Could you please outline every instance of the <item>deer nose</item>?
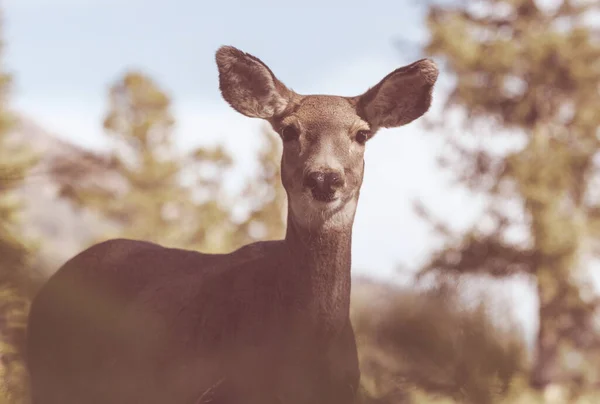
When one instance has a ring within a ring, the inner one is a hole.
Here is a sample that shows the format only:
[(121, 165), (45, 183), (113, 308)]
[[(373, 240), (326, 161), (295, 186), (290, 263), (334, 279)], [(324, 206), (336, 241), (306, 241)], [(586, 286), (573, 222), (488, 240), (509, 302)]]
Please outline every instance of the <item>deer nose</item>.
[(344, 180), (341, 173), (334, 171), (315, 171), (307, 174), (304, 180), (304, 185), (315, 193), (324, 194), (331, 194), (340, 188), (344, 186)]

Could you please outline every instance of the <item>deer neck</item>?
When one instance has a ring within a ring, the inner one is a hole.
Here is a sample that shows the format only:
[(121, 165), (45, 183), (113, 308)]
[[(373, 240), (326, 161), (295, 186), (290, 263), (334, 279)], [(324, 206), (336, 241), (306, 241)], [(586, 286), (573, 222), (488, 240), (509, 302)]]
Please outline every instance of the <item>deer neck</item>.
[(295, 283), (293, 287), (298, 289), (296, 296), (302, 296), (299, 302), (302, 306), (302, 311), (321, 328), (330, 332), (344, 327), (348, 321), (351, 285), (351, 257), (352, 221), (345, 226), (332, 229), (325, 226), (315, 229), (306, 229), (294, 221), (292, 215), (288, 214), (287, 230), (285, 240)]

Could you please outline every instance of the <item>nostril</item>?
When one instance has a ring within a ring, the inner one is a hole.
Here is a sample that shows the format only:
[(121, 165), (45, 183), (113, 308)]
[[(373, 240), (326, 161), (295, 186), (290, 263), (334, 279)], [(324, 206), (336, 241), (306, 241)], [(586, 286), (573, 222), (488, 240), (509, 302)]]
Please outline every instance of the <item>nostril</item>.
[(326, 176), (325, 182), (328, 184), (328, 188), (333, 189), (337, 189), (343, 187), (344, 183), (344, 180), (341, 174), (336, 172), (332, 172), (334, 173), (328, 173)]
[(325, 175), (321, 172), (314, 172), (307, 174), (304, 180), (304, 185), (309, 188), (312, 189), (317, 189), (322, 188), (323, 184), (325, 181)]

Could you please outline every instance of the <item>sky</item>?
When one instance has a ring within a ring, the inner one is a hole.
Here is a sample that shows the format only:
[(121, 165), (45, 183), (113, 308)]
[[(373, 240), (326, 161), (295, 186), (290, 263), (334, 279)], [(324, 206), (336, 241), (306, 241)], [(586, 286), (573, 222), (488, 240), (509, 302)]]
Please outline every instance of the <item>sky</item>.
[[(421, 58), (420, 47), (426, 40), (423, 2), (412, 0), (371, 0), (368, 7), (356, 0), (302, 1), (301, 6), (275, 0), (202, 2), (191, 0), (4, 0), (6, 44), (5, 64), (16, 75), (12, 101), (15, 108), (56, 136), (88, 148), (101, 149), (104, 145), (101, 127), (109, 85), (131, 68), (150, 74), (172, 98), (179, 146), (185, 148), (200, 144), (224, 143), (234, 155), (239, 168), (237, 180), (241, 183), (254, 162), (261, 122), (241, 115), (229, 107), (219, 94), (214, 52), (221, 45), (233, 45), (258, 57), (270, 66), (279, 79), (299, 93), (325, 93), (348, 96), (360, 94), (393, 70)], [(367, 146), (365, 176), (353, 234), (353, 274), (388, 279), (398, 278), (397, 268), (417, 269), (437, 244), (428, 225), (414, 214), (412, 204), (417, 198), (456, 228), (466, 228), (476, 220), (482, 205), (470, 195), (448, 186), (447, 176), (436, 166), (436, 156), (442, 144), (442, 134), (425, 132), (418, 120), (402, 128), (381, 130)], [(436, 88), (432, 113), (439, 109), (443, 85)]]

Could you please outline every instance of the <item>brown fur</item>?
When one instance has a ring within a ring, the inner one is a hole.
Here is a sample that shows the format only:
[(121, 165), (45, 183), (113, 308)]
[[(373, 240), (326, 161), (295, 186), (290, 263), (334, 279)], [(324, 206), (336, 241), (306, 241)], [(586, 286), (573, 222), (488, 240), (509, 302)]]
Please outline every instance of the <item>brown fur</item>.
[[(437, 72), (432, 61), (422, 60), (392, 73), (362, 96), (299, 95), (285, 87), (259, 59), (231, 47), (222, 47), (216, 54), (220, 86), (224, 99), (239, 113), (268, 120), (280, 134), (293, 127), (298, 137), (285, 142), (282, 158), (282, 181), (289, 199), (288, 225), (285, 240), (254, 243), (229, 254), (217, 255), (167, 248), (141, 241), (117, 239), (98, 244), (77, 255), (56, 272), (33, 302), (29, 321), (28, 358), (34, 404), (132, 404), (200, 404), (270, 404), (347, 404), (353, 402), (359, 381), (357, 354), (349, 313), (352, 225), (362, 182), (364, 145), (356, 137), (359, 130), (373, 133), (380, 127), (398, 126), (414, 120), (428, 109)], [(304, 181), (308, 173), (334, 172), (343, 180), (327, 202), (320, 202)]]

